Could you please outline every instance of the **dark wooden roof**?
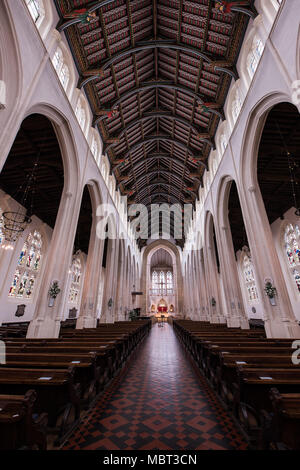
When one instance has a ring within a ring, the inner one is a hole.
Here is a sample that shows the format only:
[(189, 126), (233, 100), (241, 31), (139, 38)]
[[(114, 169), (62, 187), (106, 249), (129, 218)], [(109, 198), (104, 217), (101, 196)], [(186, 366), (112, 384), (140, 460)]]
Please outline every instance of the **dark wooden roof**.
[[(94, 116), (94, 123), (100, 133), (121, 193), (128, 196), (129, 202), (149, 204), (154, 203), (189, 203), (195, 201), (210, 151), (214, 144), (214, 136), (220, 120), (223, 116), (223, 107), (232, 77), (237, 77), (235, 65), (249, 18), (255, 16), (252, 0), (244, 12), (223, 13), (216, 9), (214, 0), (107, 0), (103, 1), (71, 0), (55, 0), (61, 19), (58, 28), (66, 33), (80, 76), (78, 86), (84, 88)], [(68, 19), (77, 9), (87, 8), (95, 11), (97, 16), (88, 25)]]

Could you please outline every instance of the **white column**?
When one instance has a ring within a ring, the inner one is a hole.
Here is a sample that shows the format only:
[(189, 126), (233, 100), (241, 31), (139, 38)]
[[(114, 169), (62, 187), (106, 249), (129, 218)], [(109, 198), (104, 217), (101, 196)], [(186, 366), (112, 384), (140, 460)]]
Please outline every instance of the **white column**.
[(244, 309), (240, 284), (238, 275), (234, 250), (230, 228), (226, 225), (221, 227), (220, 239), (222, 248), (220, 251), (220, 257), (222, 261), (223, 270), (224, 274), (223, 278), (224, 286), (225, 299), (227, 311), (227, 323), (228, 327), (240, 327), (244, 329), (249, 329), (249, 324), (248, 319)]
[(99, 288), (102, 264), (104, 241), (98, 238), (96, 232), (96, 221), (94, 216), (92, 225), (90, 240), (85, 272), (84, 282), (82, 294), (79, 314), (76, 325), (76, 329), (91, 328), (95, 328), (97, 325), (97, 303), (99, 292)]

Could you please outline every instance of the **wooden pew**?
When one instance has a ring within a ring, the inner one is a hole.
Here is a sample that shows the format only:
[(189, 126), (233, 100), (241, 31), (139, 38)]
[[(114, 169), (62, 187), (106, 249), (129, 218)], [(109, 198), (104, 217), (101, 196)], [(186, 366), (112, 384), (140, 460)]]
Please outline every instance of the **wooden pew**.
[(300, 385), (300, 371), (299, 367), (293, 368), (270, 368), (266, 367), (262, 368), (246, 367), (238, 365), (238, 381), (234, 386), (235, 390), (234, 401), (234, 411), (236, 416), (250, 437), (256, 441), (261, 430), (260, 412), (264, 411), (270, 413), (272, 409), (272, 403), (270, 397), (271, 388), (276, 387), (280, 393), (298, 393)]
[(35, 390), (28, 390), (25, 395), (0, 395), (0, 450), (13, 450), (26, 449), (31, 450), (37, 447), (40, 450), (47, 450), (46, 432), (46, 428), (48, 420), (47, 415), (44, 413), (34, 418), (33, 411), (37, 396)]
[(61, 442), (66, 432), (78, 421), (80, 414), (80, 385), (74, 382), (75, 369), (72, 366), (67, 369), (23, 369), (2, 367), (0, 370), (0, 390), (2, 394), (8, 394), (21, 395), (32, 389), (36, 391), (37, 397), (33, 408), (35, 413), (47, 413), (49, 426), (57, 435), (57, 444)]
[(83, 403), (90, 403), (104, 386), (103, 375), (100, 366), (97, 366), (95, 353), (83, 354), (62, 354), (40, 353), (36, 354), (30, 353), (17, 353), (7, 352), (6, 357), (6, 364), (0, 366), (1, 367), (31, 369), (35, 368), (40, 369), (67, 369), (70, 367), (74, 367), (75, 371), (74, 376), (74, 382), (81, 385)]
[(270, 393), (270, 398), (272, 405), (272, 413), (267, 413), (264, 409), (262, 412), (262, 430), (261, 449), (292, 450), (300, 450), (300, 393), (287, 393), (289, 394), (279, 393), (278, 388), (271, 388)]

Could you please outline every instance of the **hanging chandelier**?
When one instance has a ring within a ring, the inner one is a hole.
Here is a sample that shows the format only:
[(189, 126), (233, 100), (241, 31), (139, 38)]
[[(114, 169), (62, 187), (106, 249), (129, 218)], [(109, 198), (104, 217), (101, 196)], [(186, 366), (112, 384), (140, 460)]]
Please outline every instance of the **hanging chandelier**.
[[(12, 250), (13, 246), (24, 232), (29, 224), (32, 222), (31, 216), (33, 212), (33, 203), (36, 187), (36, 173), (40, 156), (40, 152), (38, 152), (36, 160), (30, 174), (28, 174), (26, 180), (19, 187), (13, 198), (19, 200), (19, 209), (16, 211), (6, 211), (2, 213), (3, 222), (2, 231), (5, 239), (2, 248), (6, 250)], [(17, 198), (18, 194), (20, 198)], [(25, 208), (29, 206), (29, 209)]]

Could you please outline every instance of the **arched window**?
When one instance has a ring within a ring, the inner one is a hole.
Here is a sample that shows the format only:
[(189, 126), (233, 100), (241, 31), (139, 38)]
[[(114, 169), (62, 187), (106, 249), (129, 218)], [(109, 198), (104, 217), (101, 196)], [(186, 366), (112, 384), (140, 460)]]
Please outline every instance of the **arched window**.
[(73, 304), (74, 305), (78, 305), (78, 300), (79, 302), (81, 284), (82, 272), (82, 266), (80, 258), (78, 256), (73, 259), (73, 261), (71, 271), (71, 284), (69, 294), (69, 303)]
[(168, 271), (166, 276), (167, 280), (167, 289), (168, 291), (173, 290), (173, 275), (171, 271)]
[(242, 266), (244, 278), (245, 285), (247, 292), (248, 300), (249, 302), (253, 302), (258, 300), (258, 295), (256, 287), (255, 279), (254, 274), (254, 268), (251, 259), (250, 255), (246, 253), (243, 258), (242, 262)]
[(158, 275), (157, 271), (153, 271), (152, 274), (152, 288), (153, 294), (158, 294), (159, 284)]
[(264, 49), (264, 46), (262, 41), (259, 37), (255, 36), (252, 43), (252, 46), (247, 59), (247, 68), (251, 78), (253, 77), (256, 70), (261, 57)]
[(67, 87), (69, 82), (70, 76), (69, 70), (68, 66), (64, 63), (64, 58), (62, 50), (58, 47), (52, 59), (53, 65), (64, 88), (66, 90)]
[(44, 17), (45, 13), (43, 4), (41, 0), (26, 0), (27, 6), (32, 17), (35, 23), (36, 23)]
[(58, 75), (63, 65), (63, 54), (61, 49), (59, 48), (58, 47), (53, 57), (53, 61), (52, 59), (53, 65)]
[(80, 99), (79, 98), (77, 105), (75, 113), (79, 123), (79, 124), (83, 131), (84, 129), (84, 128), (86, 120), (86, 113), (83, 107)]
[(222, 151), (222, 153), (224, 153), (226, 149), (228, 143), (227, 138), (225, 134), (222, 134), (220, 140), (221, 147)]
[(284, 235), (284, 242), (285, 250), (288, 261), (289, 267), (291, 274), (294, 279), (299, 295), (300, 293), (300, 230), (298, 225), (288, 224), (285, 230)]
[(9, 297), (21, 298), (28, 299), (32, 298), (33, 293), (39, 271), (41, 266), (42, 246), (42, 239), (41, 235), (38, 231), (34, 231), (34, 234), (30, 233), (25, 242), (21, 251), (12, 284), (9, 291)]
[(94, 137), (92, 143), (91, 147), (91, 151), (95, 159), (97, 158), (98, 154), (98, 146), (97, 141)]
[(235, 123), (240, 113), (242, 105), (242, 103), (239, 92), (237, 89), (236, 91), (234, 100), (232, 104), (232, 114), (234, 121)]
[(3, 224), (3, 219), (2, 215), (3, 213), (1, 207), (0, 209), (0, 245), (2, 245), (2, 242), (3, 244), (5, 237), (4, 239)]
[(70, 76), (69, 69), (67, 65), (65, 63), (62, 67), (60, 72), (59, 75), (60, 80), (64, 89), (66, 90), (69, 82)]
[(165, 274), (162, 270), (159, 274), (159, 285), (161, 292), (164, 288), (165, 290), (166, 285)]

